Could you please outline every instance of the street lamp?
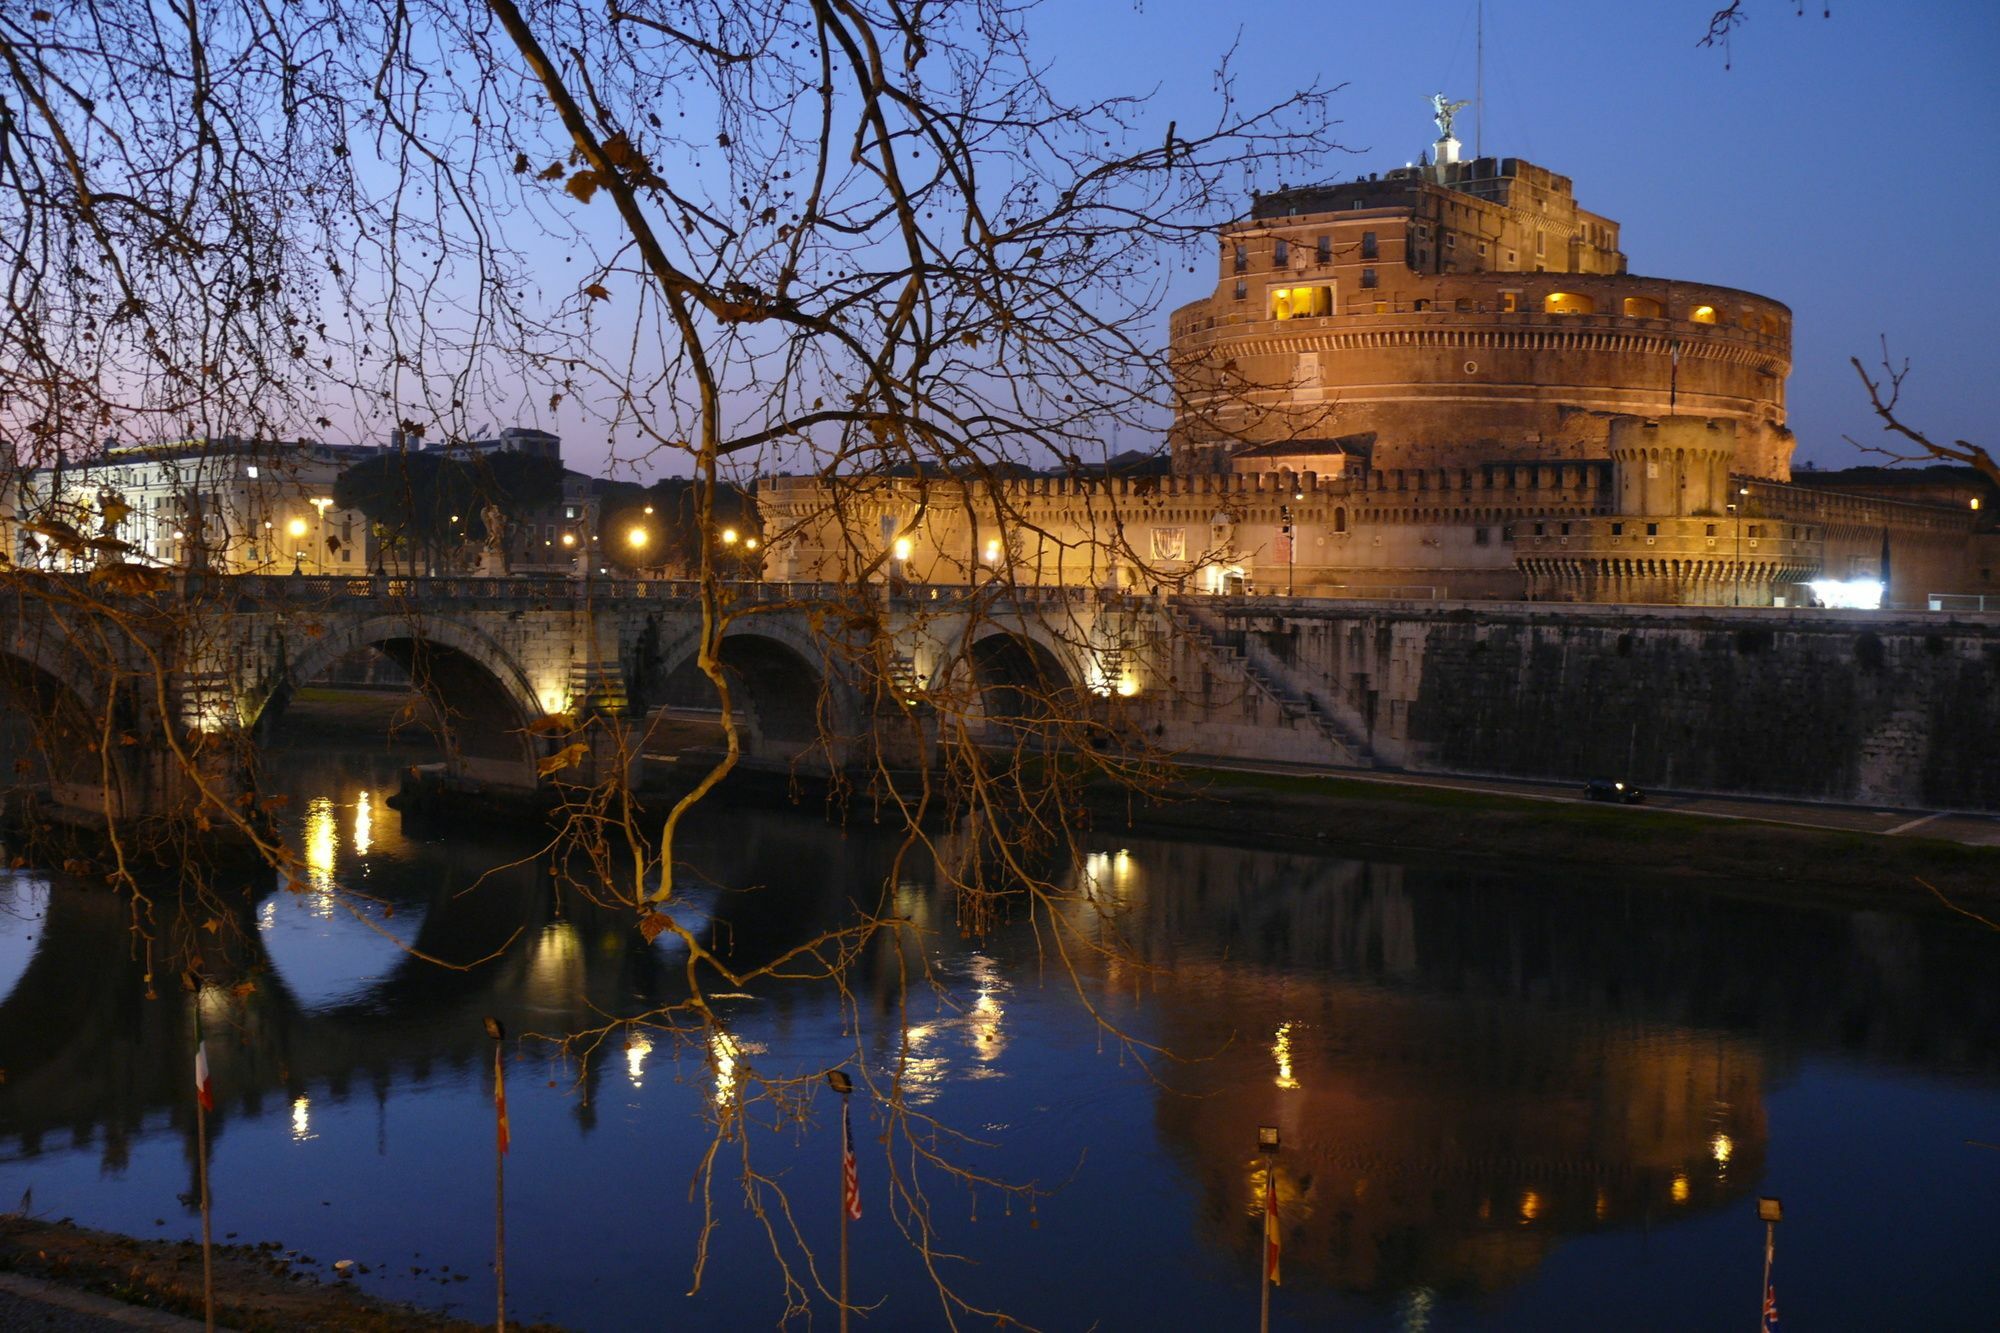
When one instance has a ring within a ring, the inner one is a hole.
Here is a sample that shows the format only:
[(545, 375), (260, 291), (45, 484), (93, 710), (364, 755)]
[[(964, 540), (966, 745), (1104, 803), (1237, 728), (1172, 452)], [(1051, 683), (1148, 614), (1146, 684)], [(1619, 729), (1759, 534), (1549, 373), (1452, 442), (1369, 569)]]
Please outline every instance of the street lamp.
[(1776, 1326), (1774, 1294), (1771, 1289), (1770, 1276), (1774, 1253), (1775, 1225), (1782, 1220), (1782, 1202), (1776, 1197), (1760, 1197), (1757, 1204), (1758, 1218), (1766, 1224), (1766, 1243), (1764, 1255), (1763, 1280), (1760, 1292), (1760, 1332)]
[(1291, 598), (1294, 594), (1295, 552), (1294, 517), (1290, 504), (1281, 505), (1281, 532), (1284, 540), (1287, 560), (1287, 597)]
[[(1741, 597), (1742, 569), (1741, 565), (1743, 508), (1745, 504), (1737, 503), (1726, 504), (1726, 509), (1733, 519), (1735, 555), (1733, 565), (1733, 603), (1738, 607), (1742, 606)], [(1739, 487), (1737, 493), (1740, 500), (1749, 494), (1747, 486)]]
[(335, 502), (329, 497), (315, 497), (308, 501), (316, 509), (318, 517), (318, 538), (316, 556), (316, 563), (320, 574), (325, 575), (325, 511)]

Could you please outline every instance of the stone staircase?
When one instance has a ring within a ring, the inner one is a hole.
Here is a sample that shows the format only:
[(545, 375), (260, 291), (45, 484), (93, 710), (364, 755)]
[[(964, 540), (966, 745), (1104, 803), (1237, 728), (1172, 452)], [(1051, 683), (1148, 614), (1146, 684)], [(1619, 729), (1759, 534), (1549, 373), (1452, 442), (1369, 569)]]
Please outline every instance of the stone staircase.
[(1243, 631), (1230, 630), (1206, 611), (1183, 605), (1169, 604), (1168, 611), (1176, 631), (1201, 647), (1209, 657), (1235, 671), (1276, 705), (1285, 721), (1306, 720), (1333, 746), (1335, 762), (1354, 767), (1376, 767), (1377, 759), (1363, 732), (1349, 724), (1330, 702), (1294, 682), (1292, 671)]

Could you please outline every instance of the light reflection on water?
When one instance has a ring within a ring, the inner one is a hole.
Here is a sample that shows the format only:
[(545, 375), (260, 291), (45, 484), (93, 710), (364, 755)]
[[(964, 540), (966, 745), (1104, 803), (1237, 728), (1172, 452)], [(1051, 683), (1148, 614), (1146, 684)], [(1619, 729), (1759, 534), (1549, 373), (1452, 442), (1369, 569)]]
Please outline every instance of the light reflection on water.
[[(1811, 1199), (1818, 1181), (1787, 1143), (1826, 1135), (1828, 1118), (1789, 1090), (1838, 1069), (1851, 1136), (1813, 1149), (1839, 1152), (1842, 1188), (1813, 1202), (1825, 1224), (1787, 1227), (1792, 1316), (1862, 1317), (1889, 1260), (1874, 1257), (1870, 1199), (1929, 1181), (1932, 1213), (1899, 1220), (1928, 1261), (1909, 1301), (1936, 1327), (2000, 1292), (1965, 1247), (1985, 1204), (1951, 1126), (2000, 1116), (2000, 998), (1973, 942), (1942, 927), (1668, 890), (1628, 892), (1127, 837), (1086, 855), (1070, 923), (1132, 948), (1078, 964), (1085, 995), (1131, 1044), (1095, 1026), (1024, 926), (965, 942), (921, 876), (899, 882), (892, 900), (943, 992), (914, 988), (900, 1035), (886, 954), (865, 960), (855, 987), (877, 1084), (977, 1140), (956, 1146), (981, 1172), (1054, 1185), (1029, 1218), (943, 1185), (950, 1241), (983, 1261), (964, 1278), (982, 1297), (1040, 1323), (1144, 1327), (1222, 1326), (1253, 1306), (1264, 1171), (1273, 1169), (1286, 1241), (1279, 1323), (1403, 1328), (1565, 1327), (1582, 1303), (1613, 1327), (1710, 1327), (1736, 1317), (1734, 1273), (1760, 1240), (1742, 1214), (1760, 1189)], [(478, 1021), (495, 1012), (516, 1032), (575, 1030), (674, 996), (681, 945), (671, 934), (647, 947), (620, 918), (557, 890), (531, 860), (470, 887), (509, 848), (412, 830), (374, 799), (382, 775), (339, 769), (334, 784), (299, 793), (303, 892), (273, 892), (252, 908), (239, 981), (200, 996), (224, 1104), (215, 1119), (217, 1196), (228, 1229), (371, 1264), (370, 1284), (390, 1295), (477, 1309), (480, 1280), (445, 1290), (408, 1270), (441, 1262), (479, 1274), (490, 1228), (490, 1053)], [(633, 1029), (586, 1071), (529, 1042), (512, 1045), (509, 1231), (532, 1259), (510, 1264), (510, 1295), (526, 1313), (589, 1328), (649, 1327), (661, 1317), (649, 1261), (691, 1254), (700, 1223), (687, 1183), (716, 1123), (790, 1186), (815, 1244), (828, 1236), (826, 1106), (813, 1132), (767, 1128), (749, 1108), (761, 1080), (840, 1062), (847, 1011), (828, 994), (784, 988), (741, 1003), (698, 1044)], [(0, 1160), (56, 1212), (144, 1234), (187, 1235), (186, 1032), (173, 997), (139, 999), (117, 902), (18, 873), (0, 879)], [(750, 957), (822, 929), (890, 863), (878, 841), (791, 815), (716, 811), (690, 829), (691, 924)], [(772, 1322), (778, 1301), (761, 1226), (726, 1207), (713, 1237), (718, 1273), (695, 1299), (666, 1306), (676, 1327), (730, 1328)], [(869, 1209), (857, 1280), (922, 1324), (925, 1276), (887, 1223), (880, 1119), (856, 1097), (856, 1133)], [(1257, 1124), (1279, 1124), (1284, 1147), (1268, 1168), (1251, 1137)], [(416, 964), (398, 941), (465, 969)], [(714, 883), (770, 886), (734, 896)]]

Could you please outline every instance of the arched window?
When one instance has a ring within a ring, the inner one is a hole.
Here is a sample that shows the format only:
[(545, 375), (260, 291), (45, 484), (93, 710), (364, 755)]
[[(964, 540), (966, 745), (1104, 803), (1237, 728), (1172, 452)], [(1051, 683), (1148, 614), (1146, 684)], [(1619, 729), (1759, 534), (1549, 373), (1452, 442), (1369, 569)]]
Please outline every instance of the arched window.
[(1690, 315), (1691, 321), (1700, 324), (1715, 325), (1718, 321), (1717, 312), (1712, 305), (1703, 304), (1694, 307)]
[(1624, 316), (1636, 318), (1661, 318), (1665, 312), (1662, 301), (1648, 297), (1628, 297), (1623, 300), (1622, 308)]
[(1584, 294), (1561, 292), (1552, 292), (1544, 298), (1543, 308), (1545, 313), (1561, 315), (1581, 315), (1594, 313), (1595, 307), (1594, 298)]

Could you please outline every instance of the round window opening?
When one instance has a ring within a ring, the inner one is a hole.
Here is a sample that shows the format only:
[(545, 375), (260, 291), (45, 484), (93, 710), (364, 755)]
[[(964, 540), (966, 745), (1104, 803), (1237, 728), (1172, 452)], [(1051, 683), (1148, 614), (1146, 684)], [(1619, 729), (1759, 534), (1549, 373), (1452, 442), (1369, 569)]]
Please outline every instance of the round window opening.
[(1477, 361), (1469, 360), (1464, 363), (1464, 372), (1467, 374), (1474, 374), (1478, 372), (1479, 367)]

